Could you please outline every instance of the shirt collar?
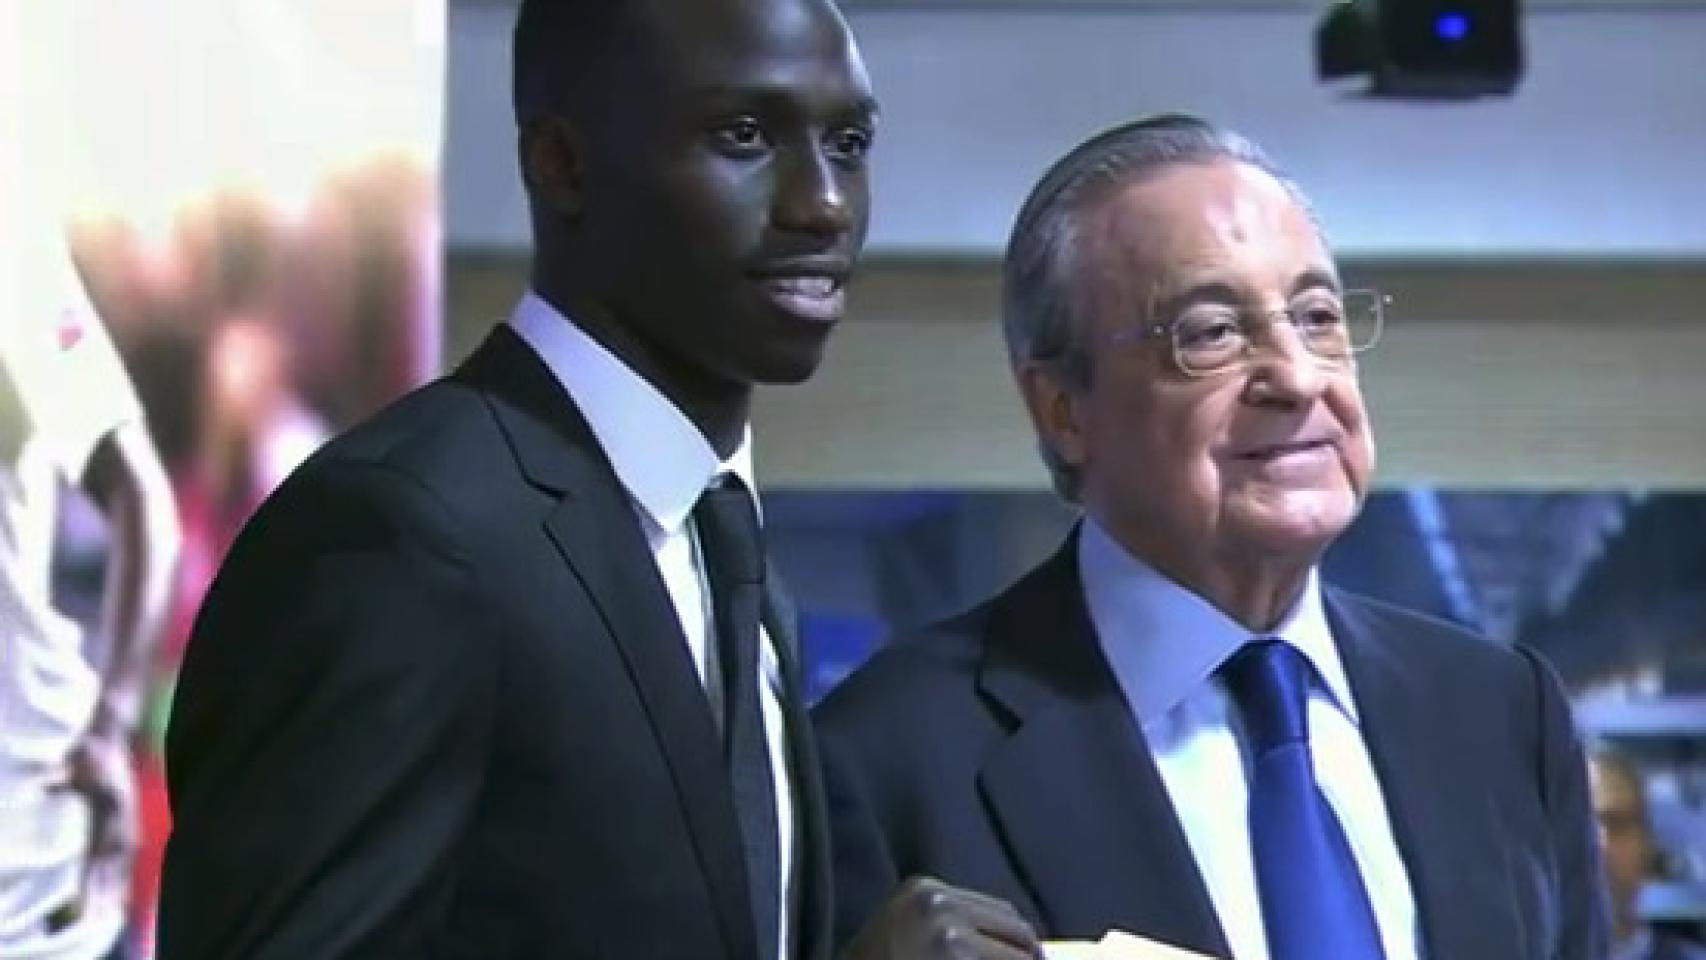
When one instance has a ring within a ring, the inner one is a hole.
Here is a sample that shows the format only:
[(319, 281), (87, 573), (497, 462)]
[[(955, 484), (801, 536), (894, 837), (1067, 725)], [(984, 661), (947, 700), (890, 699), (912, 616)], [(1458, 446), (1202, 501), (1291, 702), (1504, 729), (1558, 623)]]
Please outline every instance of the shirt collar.
[[(1140, 723), (1157, 721), (1208, 681), (1223, 662), (1253, 637), (1248, 630), (1199, 595), (1170, 580), (1122, 547), (1091, 517), (1084, 518), (1079, 538), (1079, 566), (1086, 602), (1103, 651)], [(1328, 625), (1316, 570), (1311, 570), (1297, 603), (1272, 634), (1297, 648), (1307, 657), (1333, 703), (1355, 723), (1358, 719), (1348, 682)]]
[(721, 461), (706, 438), (674, 403), (542, 297), (529, 290), (517, 305), (508, 323), (534, 349), (571, 397), (600, 444), (625, 489), (654, 525), (669, 534), (681, 530), (700, 496), (716, 477), (726, 473), (739, 477), (749, 491), (755, 491), (749, 424), (730, 458)]
[(1318, 571), (1312, 568), (1297, 604), (1277, 632), (1278, 636), (1305, 654), (1331, 701), (1354, 724), (1360, 724), (1360, 718), (1345, 669), (1332, 635), (1323, 600)]

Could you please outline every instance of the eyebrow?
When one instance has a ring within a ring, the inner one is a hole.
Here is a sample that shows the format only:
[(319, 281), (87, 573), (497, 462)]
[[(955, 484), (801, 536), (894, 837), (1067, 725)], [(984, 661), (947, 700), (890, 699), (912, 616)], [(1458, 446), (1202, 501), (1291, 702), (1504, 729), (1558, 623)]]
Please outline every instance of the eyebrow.
[(1193, 285), (1177, 293), (1166, 296), (1151, 296), (1151, 316), (1162, 318), (1174, 317), (1191, 307), (1202, 304), (1221, 304), (1231, 306), (1238, 306), (1243, 299), (1239, 292), (1230, 284), (1225, 282), (1206, 282)]
[[(1162, 297), (1152, 297), (1152, 315), (1174, 316), (1193, 306), (1201, 304), (1212, 304), (1242, 307), (1249, 301), (1242, 290), (1227, 281), (1210, 281), (1192, 285), (1177, 293)], [(1324, 290), (1336, 294), (1342, 292), (1339, 280), (1330, 270), (1318, 267), (1305, 270), (1292, 283), (1287, 295), (1291, 299), (1311, 290)]]
[(1311, 268), (1306, 270), (1293, 282), (1290, 294), (1291, 298), (1310, 290), (1323, 289), (1336, 294), (1342, 292), (1339, 278), (1332, 272), (1322, 268)]
[[(697, 88), (693, 93), (696, 99), (702, 103), (720, 105), (736, 102), (756, 102), (766, 109), (795, 110), (801, 105), (799, 90), (792, 85), (784, 83), (757, 83), (737, 85), (708, 85)], [(831, 111), (839, 117), (850, 117), (874, 122), (881, 114), (879, 100), (870, 93), (852, 99), (843, 104), (835, 104)]]

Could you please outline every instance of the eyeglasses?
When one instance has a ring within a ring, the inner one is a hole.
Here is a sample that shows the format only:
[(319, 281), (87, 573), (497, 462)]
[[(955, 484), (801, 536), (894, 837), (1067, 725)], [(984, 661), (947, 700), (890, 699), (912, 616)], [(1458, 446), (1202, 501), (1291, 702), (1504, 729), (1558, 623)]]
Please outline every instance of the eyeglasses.
[(1313, 291), (1279, 312), (1246, 311), (1223, 304), (1193, 304), (1170, 321), (1120, 330), (1109, 337), (1107, 342), (1117, 345), (1165, 335), (1169, 338), (1179, 370), (1191, 376), (1205, 376), (1223, 372), (1246, 361), (1253, 354), (1258, 338), (1265, 334), (1271, 337), (1278, 317), (1286, 320), (1310, 355), (1333, 366), (1348, 364), (1353, 355), (1370, 349), (1378, 342), (1384, 325), (1384, 313), (1392, 298), (1375, 290), (1353, 290), (1341, 292)]

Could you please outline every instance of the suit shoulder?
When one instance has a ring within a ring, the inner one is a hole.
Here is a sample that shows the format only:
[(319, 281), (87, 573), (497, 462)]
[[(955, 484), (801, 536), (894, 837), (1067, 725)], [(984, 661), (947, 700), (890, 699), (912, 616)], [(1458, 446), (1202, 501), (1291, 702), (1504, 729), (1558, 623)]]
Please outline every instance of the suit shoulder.
[(495, 451), (503, 441), (491, 411), (477, 389), (452, 378), (442, 378), (410, 392), (325, 444), (315, 459), (380, 464), (421, 478), (425, 482), (450, 478), (480, 462), (482, 455)]
[(907, 716), (922, 704), (939, 709), (956, 698), (972, 697), (986, 645), (990, 603), (960, 615), (922, 628), (893, 635), (866, 661), (831, 691), (813, 711), (817, 723), (832, 729), (847, 725), (859, 725)]
[(957, 718), (989, 719), (989, 709), (982, 686), (986, 670), (1017, 655), (1031, 661), (1039, 658), (1031, 639), (1060, 629), (1070, 621), (1085, 619), (1071, 542), (998, 593), (966, 611), (919, 630), (898, 635), (831, 693), (820, 707), (820, 715), (830, 728), (850, 724), (890, 726), (926, 717), (932, 722), (949, 722)]
[[(503, 471), (502, 464), (515, 462), (488, 402), (476, 388), (452, 378), (442, 378), (411, 392), (323, 444), (268, 500), (257, 518), (286, 509), (300, 499), (365, 500), (382, 512), (409, 512), (412, 506), (431, 510), (455, 526), (469, 530), (480, 529), (483, 512), (512, 500), (503, 488), (505, 481), (519, 483), (519, 473)], [(298, 506), (296, 516), (310, 516)]]
[(1353, 632), (1390, 640), (1398, 650), (1448, 660), (1462, 667), (1478, 664), (1489, 666), (1502, 665), (1507, 668), (1520, 665), (1512, 648), (1497, 643), (1459, 624), (1369, 597), (1329, 587), (1327, 595), (1330, 608), (1342, 617)]
[(1520, 727), (1527, 727), (1546, 702), (1562, 698), (1562, 684), (1542, 653), (1523, 644), (1509, 645), (1496, 642), (1457, 624), (1371, 598), (1334, 589), (1329, 591), (1329, 603), (1351, 632), (1350, 642), (1375, 645), (1404, 664), (1406, 670), (1427, 690), (1451, 690), (1460, 704), (1481, 700), (1501, 711), (1513, 711)]

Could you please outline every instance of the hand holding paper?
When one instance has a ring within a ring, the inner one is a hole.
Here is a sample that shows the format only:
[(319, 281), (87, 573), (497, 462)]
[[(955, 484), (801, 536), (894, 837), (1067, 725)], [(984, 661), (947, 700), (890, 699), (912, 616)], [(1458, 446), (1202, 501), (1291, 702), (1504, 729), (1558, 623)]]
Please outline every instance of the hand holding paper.
[(945, 960), (962, 958), (982, 960), (1035, 960), (1041, 956), (1038, 939), (1032, 927), (1009, 903), (996, 897), (952, 885), (935, 878), (915, 877), (902, 884), (841, 955), (842, 960)]

